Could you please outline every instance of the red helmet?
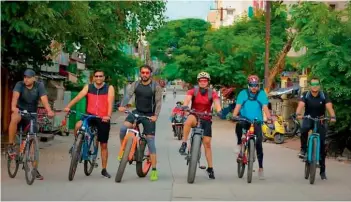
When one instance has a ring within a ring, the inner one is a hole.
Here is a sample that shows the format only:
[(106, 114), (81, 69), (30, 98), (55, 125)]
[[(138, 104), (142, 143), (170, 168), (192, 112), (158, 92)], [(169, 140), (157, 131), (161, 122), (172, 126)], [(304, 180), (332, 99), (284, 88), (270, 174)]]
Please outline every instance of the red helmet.
[(257, 75), (249, 75), (247, 81), (248, 79), (248, 83), (251, 84), (258, 84), (259, 83), (259, 79)]

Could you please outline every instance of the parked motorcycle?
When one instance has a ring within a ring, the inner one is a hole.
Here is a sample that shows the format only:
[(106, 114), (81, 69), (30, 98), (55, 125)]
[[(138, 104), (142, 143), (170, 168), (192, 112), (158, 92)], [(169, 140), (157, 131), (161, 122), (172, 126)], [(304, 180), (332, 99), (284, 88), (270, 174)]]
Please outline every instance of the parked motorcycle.
[(175, 129), (174, 132), (174, 136), (178, 138), (178, 140), (181, 140), (183, 136), (184, 119), (184, 116), (180, 114), (176, 113), (174, 117), (174, 121), (172, 122), (172, 126), (176, 126), (173, 128)]
[(288, 120), (284, 122), (285, 134), (286, 137), (291, 138), (297, 136), (299, 136), (301, 132), (300, 131), (301, 126), (299, 121), (295, 113), (291, 114)]

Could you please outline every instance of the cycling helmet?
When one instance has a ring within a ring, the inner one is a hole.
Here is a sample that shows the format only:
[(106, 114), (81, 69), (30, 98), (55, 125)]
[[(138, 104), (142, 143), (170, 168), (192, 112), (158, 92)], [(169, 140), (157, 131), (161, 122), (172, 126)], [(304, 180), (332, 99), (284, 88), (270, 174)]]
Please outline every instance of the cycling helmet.
[(251, 84), (258, 84), (259, 83), (259, 79), (257, 75), (249, 75), (247, 81), (248, 79), (248, 83)]
[(210, 75), (206, 72), (200, 72), (197, 76), (197, 80), (199, 80), (201, 78), (208, 78), (206, 79), (210, 80)]

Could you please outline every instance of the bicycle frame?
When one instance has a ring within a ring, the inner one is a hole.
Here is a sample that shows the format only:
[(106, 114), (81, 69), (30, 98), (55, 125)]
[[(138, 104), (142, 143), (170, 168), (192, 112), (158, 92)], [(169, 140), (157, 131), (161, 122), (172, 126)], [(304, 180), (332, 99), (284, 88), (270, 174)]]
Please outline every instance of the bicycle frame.
[[(21, 116), (28, 116), (30, 119), (30, 123), (23, 128), (24, 127), (20, 127), (19, 132), (19, 142), (20, 150), (19, 154), (22, 156), (24, 154), (25, 150), (29, 145), (29, 142), (30, 138), (34, 138), (32, 136), (36, 137), (37, 134), (34, 131), (34, 121), (35, 117), (34, 116), (38, 114), (36, 113), (30, 113), (26, 111), (20, 111)], [(22, 140), (23, 135), (25, 135), (26, 133), (26, 139), (24, 140)], [(20, 145), (24, 144), (22, 150), (21, 148), (22, 146)], [(23, 142), (24, 141), (26, 142)]]
[(312, 120), (314, 122), (314, 126), (312, 134), (310, 135), (308, 139), (307, 156), (307, 161), (310, 162), (312, 161), (312, 150), (313, 148), (311, 147), (312, 143), (315, 138), (317, 139), (317, 143), (316, 148), (317, 146), (316, 159), (316, 164), (319, 165), (320, 155), (320, 135), (321, 134), (317, 133), (318, 123), (318, 121), (321, 121), (325, 119), (316, 119), (309, 117), (311, 116), (307, 116), (303, 118), (306, 118)]
[[(82, 119), (81, 117), (82, 123), (83, 121), (81, 128), (83, 132), (84, 130), (84, 136), (82, 136), (83, 140), (82, 150), (81, 152), (82, 160), (90, 160), (89, 156), (93, 156), (97, 155), (98, 151), (98, 148), (96, 147), (94, 148), (94, 152), (93, 154), (89, 154), (88, 152), (91, 145), (93, 143), (93, 139), (96, 134), (95, 134), (91, 131), (91, 127), (89, 125), (89, 120), (95, 118), (99, 118), (99, 117), (92, 115), (88, 115), (82, 114)], [(94, 141), (97, 141), (96, 138)]]

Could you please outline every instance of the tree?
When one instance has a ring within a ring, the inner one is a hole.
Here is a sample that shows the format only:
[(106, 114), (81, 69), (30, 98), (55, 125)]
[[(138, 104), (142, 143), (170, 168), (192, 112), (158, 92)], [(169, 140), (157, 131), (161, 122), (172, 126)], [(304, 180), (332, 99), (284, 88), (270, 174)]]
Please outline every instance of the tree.
[(351, 87), (350, 83), (351, 79), (351, 24), (349, 19), (351, 19), (351, 4), (349, 3), (347, 8), (342, 11), (332, 11), (323, 3), (317, 3), (305, 2), (299, 5), (295, 5), (292, 10), (292, 15), (294, 23), (294, 27), (298, 32), (295, 42), (295, 47), (297, 50), (302, 47), (306, 47), (307, 51), (305, 55), (300, 58), (299, 62), (303, 68), (310, 68), (311, 74), (320, 77), (324, 90), (328, 92), (335, 106), (338, 119), (338, 125), (341, 129), (350, 125), (351, 121), (351, 116), (349, 112), (351, 111)]

